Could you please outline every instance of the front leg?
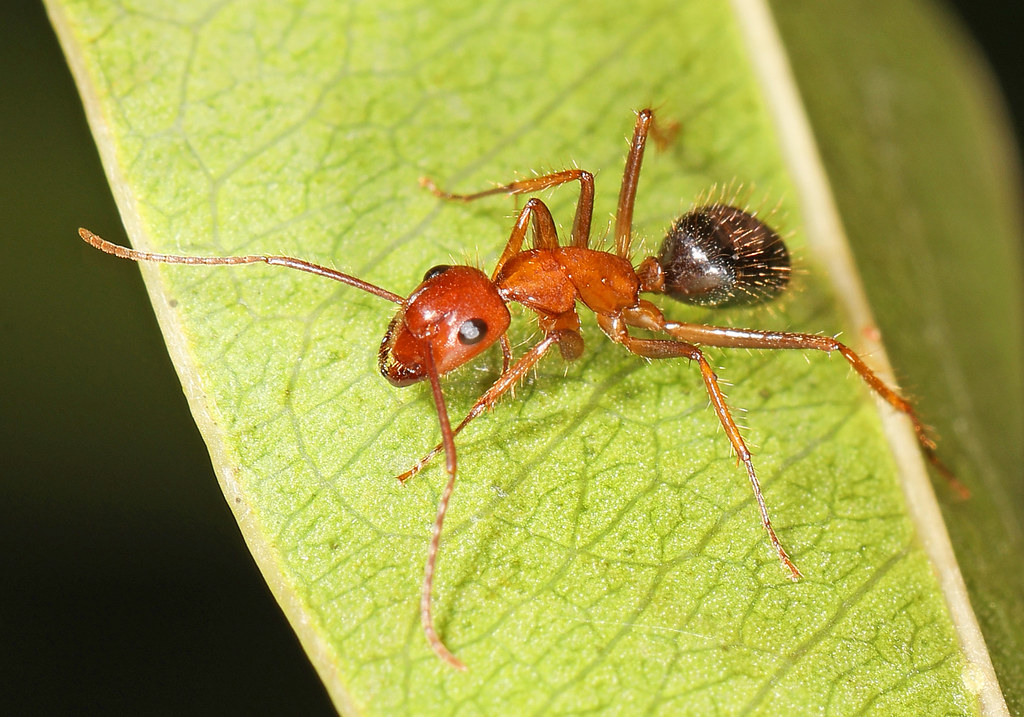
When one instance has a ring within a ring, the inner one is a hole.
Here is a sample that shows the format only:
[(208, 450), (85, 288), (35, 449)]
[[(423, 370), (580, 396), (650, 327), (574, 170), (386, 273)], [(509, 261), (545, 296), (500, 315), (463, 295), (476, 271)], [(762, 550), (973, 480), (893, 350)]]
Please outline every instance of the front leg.
[(530, 198), (520, 212), (517, 218), (505, 247), (495, 266), (491, 276), (492, 281), (496, 280), (506, 262), (522, 251), (522, 247), (531, 219), (534, 227), (534, 242), (537, 248), (553, 249), (558, 246), (557, 230), (550, 212), (544, 203), (539, 198)]
[[(553, 344), (563, 340), (562, 332), (553, 332), (548, 334), (509, 368), (505, 370), (486, 392), (479, 397), (466, 416), (451, 432), (453, 438), (457, 435), (473, 420), (491, 407), (506, 393), (513, 389), (517, 382), (526, 376)], [(403, 483), (419, 473), (427, 463), (444, 450), (443, 441), (421, 458), (408, 470), (397, 476), (397, 479)]]

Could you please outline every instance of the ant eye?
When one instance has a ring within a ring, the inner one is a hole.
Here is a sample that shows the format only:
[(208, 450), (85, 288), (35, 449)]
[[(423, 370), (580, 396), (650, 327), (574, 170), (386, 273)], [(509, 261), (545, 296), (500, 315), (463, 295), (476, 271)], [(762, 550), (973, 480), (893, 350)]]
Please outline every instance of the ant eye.
[(487, 332), (487, 325), (482, 319), (471, 319), (464, 322), (459, 328), (458, 337), (460, 343), (467, 346), (479, 343), (485, 336)]
[(431, 268), (424, 274), (423, 281), (424, 282), (428, 281), (443, 273), (452, 267), (449, 265), (438, 265)]

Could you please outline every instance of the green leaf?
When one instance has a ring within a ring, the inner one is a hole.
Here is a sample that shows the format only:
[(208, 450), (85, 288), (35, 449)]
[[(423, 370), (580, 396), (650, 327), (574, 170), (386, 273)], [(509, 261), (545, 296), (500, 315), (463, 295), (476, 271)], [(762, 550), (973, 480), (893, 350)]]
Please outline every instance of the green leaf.
[(1024, 456), (1024, 382), (1019, 357), (1024, 351), (1024, 300), (1021, 271), (1020, 175), (999, 102), (979, 61), (947, 16), (920, 2), (884, 4), (854, 2), (826, 8), (815, 2), (773, 3), (849, 236), (889, 352), (906, 377), (903, 381), (943, 438), (943, 451), (957, 471), (975, 487), (973, 500), (945, 505), (943, 513), (1011, 714), (1024, 714), (1024, 575), (1019, 568), (1024, 547), (1021, 525), (1024, 508), (1019, 476)]
[[(442, 543), (435, 599), (438, 628), (471, 670), (457, 674), (430, 653), (418, 622), (419, 585), (444, 469), (436, 463), (403, 488), (392, 479), (438, 440), (437, 420), (427, 388), (392, 389), (376, 373), (376, 349), (393, 307), (375, 297), (300, 273), (262, 266), (202, 268), (146, 265), (143, 269), (161, 325), (230, 504), (261, 568), (341, 710), (352, 713), (565, 712), (975, 714), (999, 709), (1000, 698), (982, 654), (962, 648), (972, 616), (957, 612), (956, 566), (936, 559), (943, 527), (905, 494), (934, 506), (919, 456), (893, 453), (907, 439), (906, 425), (880, 417), (874, 399), (837, 357), (710, 350), (734, 407), (750, 410), (745, 423), (776, 528), (807, 578), (790, 583), (768, 545), (749, 489), (692, 366), (669, 361), (646, 364), (607, 342), (586, 318), (587, 354), (569, 367), (550, 357), (520, 390), (459, 436), (460, 475)], [(652, 251), (666, 224), (703, 191), (723, 185), (754, 206), (774, 207), (800, 263), (794, 292), (770, 309), (712, 312), (665, 305), (675, 319), (831, 333), (847, 328), (853, 346), (871, 347), (860, 331), (853, 270), (822, 255), (820, 229), (803, 221), (820, 215), (777, 117), (780, 79), (764, 79), (773, 36), (754, 45), (757, 3), (563, 3), (297, 3), (111, 3), (53, 0), (49, 7), (78, 81), (133, 244), (145, 249), (195, 255), (286, 254), (327, 263), (404, 295), (434, 263), (469, 260), (490, 268), (508, 236), (514, 203), (502, 197), (465, 205), (441, 204), (416, 184), (425, 173), (455, 191), (472, 191), (522, 174), (576, 165), (598, 171), (595, 237), (600, 243), (615, 202), (632, 110), (649, 105), (682, 128), (674, 145), (648, 154), (640, 186), (636, 229)], [(465, 412), (500, 370), (500, 356), (490, 355), (444, 381), (452, 415)], [(574, 191), (561, 188), (549, 197), (556, 219), (570, 223)], [(533, 319), (519, 312), (511, 336), (520, 349), (536, 333)], [(974, 479), (970, 458), (957, 456), (956, 467)]]

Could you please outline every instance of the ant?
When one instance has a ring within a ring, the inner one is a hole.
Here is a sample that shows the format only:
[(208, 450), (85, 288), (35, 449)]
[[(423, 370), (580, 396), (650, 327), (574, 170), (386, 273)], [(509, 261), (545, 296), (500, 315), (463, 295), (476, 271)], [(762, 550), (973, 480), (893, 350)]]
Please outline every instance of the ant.
[[(645, 258), (635, 269), (630, 260), (634, 203), (648, 134), (653, 131), (654, 111), (646, 108), (638, 113), (623, 175), (614, 227), (614, 253), (589, 247), (594, 196), (594, 176), (585, 170), (571, 169), (514, 182), (472, 194), (455, 194), (440, 190), (430, 178), (419, 182), (440, 199), (468, 202), (491, 195), (533, 193), (575, 181), (581, 186), (569, 243), (560, 245), (551, 212), (540, 199), (530, 198), (519, 213), (508, 240), (490, 277), (476, 267), (440, 265), (428, 270), (420, 284), (407, 298), (333, 269), (288, 256), (191, 257), (139, 251), (115, 245), (82, 228), (79, 233), (91, 246), (119, 257), (139, 261), (197, 265), (229, 265), (259, 263), (283, 266), (333, 279), (399, 305), (377, 352), (380, 371), (389, 382), (398, 387), (428, 380), (437, 413), (442, 441), (397, 479), (404, 482), (416, 474), (437, 454), (444, 451), (448, 477), (433, 523), (421, 591), (420, 616), (428, 644), (441, 659), (457, 669), (467, 669), (438, 636), (432, 617), (432, 594), (440, 537), (456, 477), (455, 436), (524, 378), (554, 345), (566, 362), (579, 358), (585, 350), (577, 303), (594, 312), (601, 331), (633, 354), (649, 359), (685, 358), (697, 364), (711, 403), (737, 457), (745, 467), (769, 542), (793, 581), (802, 577), (774, 531), (751, 457), (715, 375), (699, 346), (757, 349), (789, 349), (839, 352), (875, 393), (909, 418), (925, 456), (963, 497), (968, 491), (937, 458), (934, 444), (910, 403), (878, 376), (855, 352), (832, 337), (789, 332), (765, 331), (668, 321), (655, 305), (638, 297), (642, 293), (665, 294), (679, 301), (706, 306), (754, 304), (772, 299), (787, 286), (790, 274), (789, 252), (778, 234), (753, 214), (721, 202), (694, 208), (672, 224), (658, 255)], [(500, 376), (477, 400), (463, 420), (452, 428), (439, 378), (473, 359), (497, 342), (504, 360)], [(543, 337), (515, 362), (506, 332), (511, 324), (508, 302), (520, 303), (535, 313)], [(666, 339), (637, 338), (630, 333), (631, 327), (669, 335)], [(533, 248), (523, 248), (530, 226), (533, 230)]]

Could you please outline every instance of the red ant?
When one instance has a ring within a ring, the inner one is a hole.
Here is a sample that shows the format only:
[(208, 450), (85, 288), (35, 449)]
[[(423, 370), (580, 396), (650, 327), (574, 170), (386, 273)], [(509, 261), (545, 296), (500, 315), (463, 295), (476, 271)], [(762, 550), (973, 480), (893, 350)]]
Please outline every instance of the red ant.
[[(379, 367), (384, 377), (398, 387), (429, 380), (443, 441), (398, 478), (403, 482), (418, 473), (431, 458), (444, 450), (448, 477), (433, 524), (421, 594), (421, 620), (429, 645), (440, 658), (458, 669), (466, 669), (437, 635), (432, 618), (432, 592), (440, 535), (456, 477), (455, 436), (524, 378), (553, 345), (567, 362), (579, 358), (585, 349), (577, 306), (578, 301), (595, 313), (599, 327), (612, 341), (647, 359), (684, 358), (697, 363), (712, 405), (739, 460), (745, 466), (769, 541), (793, 580), (802, 577), (774, 532), (748, 449), (733, 418), (715, 374), (698, 346), (764, 349), (805, 349), (840, 353), (875, 393), (909, 418), (925, 455), (963, 496), (968, 492), (936, 457), (935, 446), (911, 405), (864, 363), (858, 355), (834, 338), (816, 335), (669, 322), (655, 305), (638, 297), (641, 292), (665, 294), (677, 300), (707, 306), (759, 303), (773, 298), (788, 285), (790, 257), (779, 235), (750, 212), (718, 202), (691, 210), (672, 225), (657, 257), (647, 257), (634, 269), (630, 259), (634, 202), (648, 133), (652, 131), (653, 112), (648, 108), (638, 113), (619, 196), (614, 233), (615, 253), (589, 248), (594, 196), (593, 174), (580, 169), (565, 170), (466, 195), (446, 193), (425, 177), (420, 183), (441, 199), (469, 202), (488, 195), (533, 193), (577, 180), (581, 187), (569, 244), (560, 245), (551, 213), (541, 200), (531, 197), (520, 212), (491, 277), (472, 266), (434, 266), (407, 298), (333, 269), (286, 256), (189, 257), (138, 251), (114, 245), (81, 228), (80, 237), (103, 252), (138, 261), (206, 265), (269, 263), (328, 277), (400, 305), (379, 347)], [(503, 372), (456, 427), (451, 427), (439, 378), (469, 361), (497, 342), (503, 351)], [(535, 312), (544, 337), (514, 363), (506, 332), (511, 322), (507, 303), (516, 301)], [(668, 339), (637, 338), (629, 332), (631, 327), (670, 335)], [(532, 223), (533, 248), (522, 248)]]

